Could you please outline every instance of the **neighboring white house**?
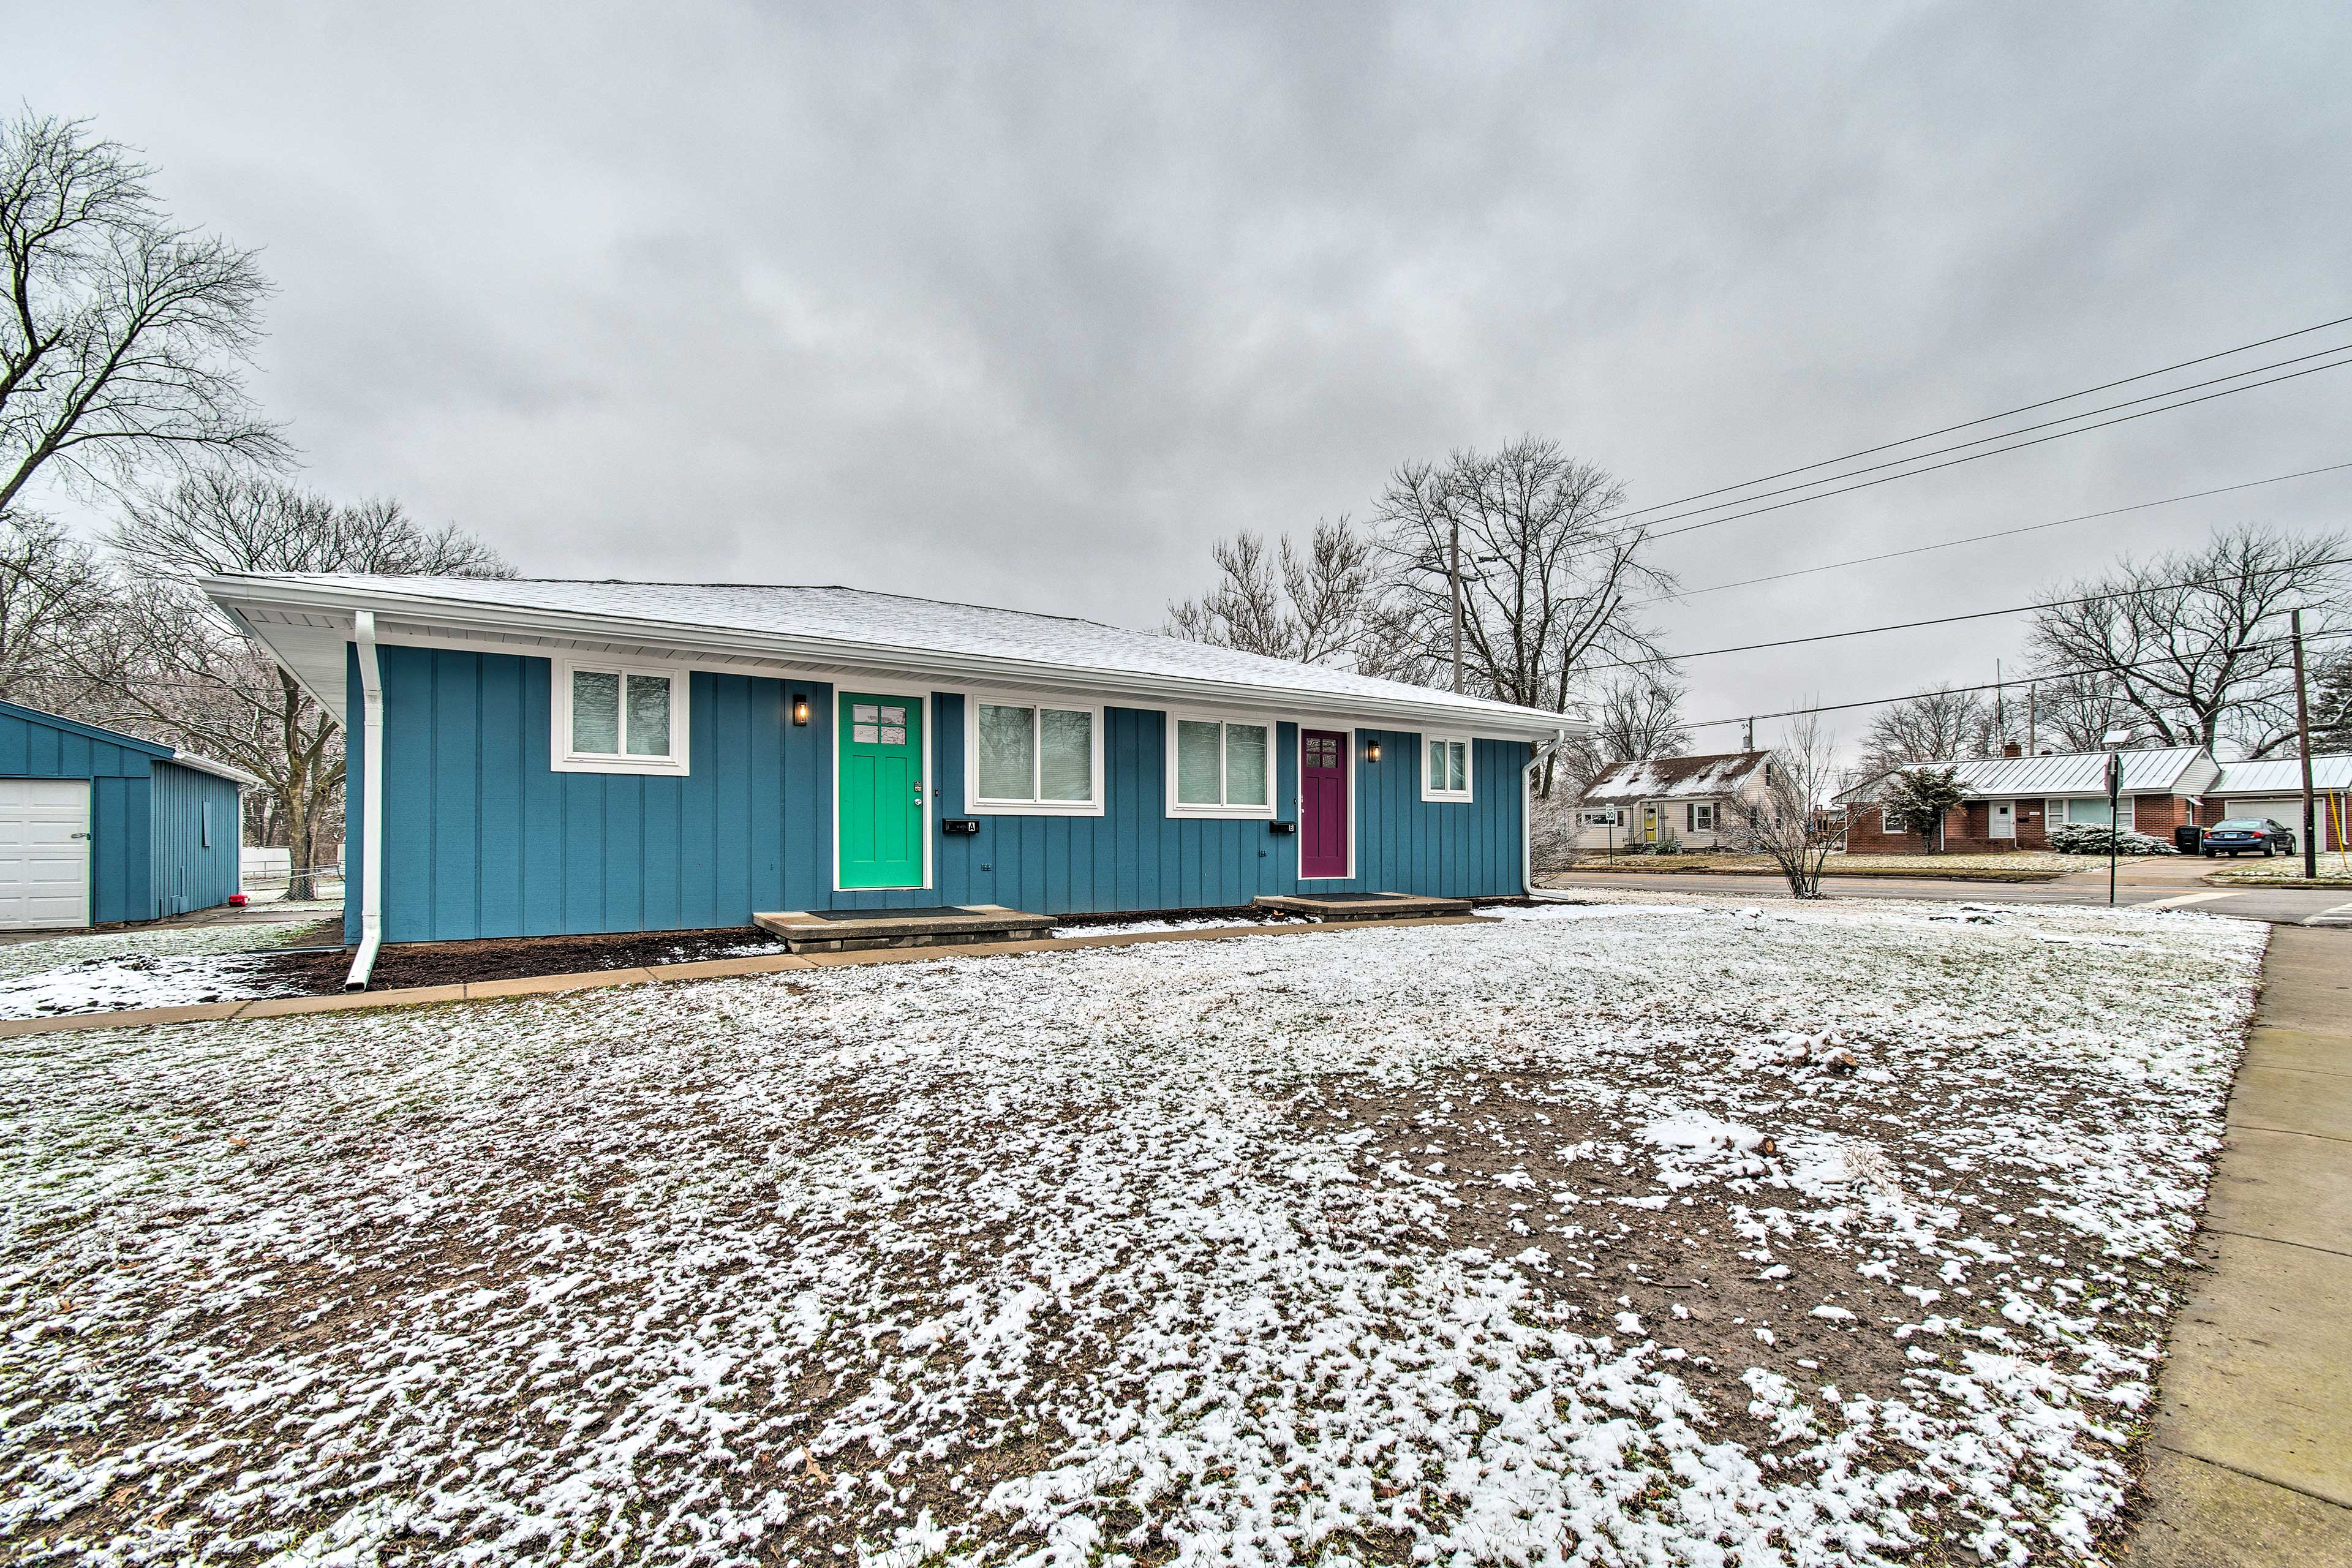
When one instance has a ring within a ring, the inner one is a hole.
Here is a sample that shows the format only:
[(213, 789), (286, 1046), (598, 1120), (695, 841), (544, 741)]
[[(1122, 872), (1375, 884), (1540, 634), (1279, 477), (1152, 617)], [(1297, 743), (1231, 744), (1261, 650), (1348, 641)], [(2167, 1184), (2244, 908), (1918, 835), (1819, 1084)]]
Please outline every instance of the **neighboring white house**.
[(1759, 751), (1723, 754), (1642, 759), (1614, 764), (1595, 782), (1576, 808), (1574, 843), (1580, 850), (1677, 841), (1687, 849), (1713, 848), (1728, 842), (1729, 809), (1740, 798), (1760, 803), (1769, 781), (1770, 753)]

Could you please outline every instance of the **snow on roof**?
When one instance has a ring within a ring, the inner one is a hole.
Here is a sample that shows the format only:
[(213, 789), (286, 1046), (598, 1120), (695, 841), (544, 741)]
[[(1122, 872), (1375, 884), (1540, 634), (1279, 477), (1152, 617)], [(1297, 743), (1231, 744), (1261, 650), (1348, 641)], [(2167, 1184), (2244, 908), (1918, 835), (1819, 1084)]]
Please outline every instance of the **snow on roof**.
[(233, 781), (242, 787), (258, 787), (262, 782), (257, 776), (237, 766), (198, 754), (185, 752), (175, 752), (167, 760), (176, 764)]
[[(1911, 763), (1906, 771), (1953, 769), (1970, 796), (2105, 795), (2106, 752), (1938, 760)], [(2201, 746), (2125, 750), (2124, 793), (2164, 793), (2181, 786), (2201, 762), (2210, 765)], [(1840, 800), (1874, 798), (1885, 774), (1839, 795)]]
[[(2303, 786), (2300, 760), (2293, 756), (2222, 763), (2219, 781), (2207, 788), (2206, 795), (2299, 795)], [(2314, 789), (2333, 791), (2352, 789), (2352, 753), (2315, 754), (2311, 758)]]
[(1632, 760), (1611, 766), (1583, 795), (1584, 804), (1633, 804), (1644, 801), (1716, 798), (1736, 795), (1769, 758), (1769, 752), (1759, 751), (1736, 753)]
[(1444, 710), (1491, 732), (1528, 735), (1584, 727), (1573, 717), (1070, 617), (829, 586), (314, 574), (232, 575), (206, 579), (206, 591), (285, 654), (264, 610), (348, 613), (364, 607), (410, 622), (430, 615), (499, 617), (507, 625), (546, 634), (660, 636), (683, 647), (722, 643), (739, 648), (766, 645), (778, 658), (855, 664), (872, 658), (896, 669), (921, 661), (943, 679), (991, 670), (1006, 679), (1067, 675), (1139, 678), (1140, 686), (1196, 687), (1203, 698), (1240, 697), (1252, 688), (1287, 697), (1311, 695), (1336, 708), (1353, 699), (1366, 707)]

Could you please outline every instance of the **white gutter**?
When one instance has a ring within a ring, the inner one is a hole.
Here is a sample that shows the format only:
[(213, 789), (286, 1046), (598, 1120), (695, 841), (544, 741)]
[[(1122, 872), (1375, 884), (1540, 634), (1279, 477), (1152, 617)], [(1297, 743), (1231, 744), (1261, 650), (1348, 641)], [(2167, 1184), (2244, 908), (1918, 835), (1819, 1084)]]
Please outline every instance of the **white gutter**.
[(361, 885), (361, 934), (357, 952), (344, 986), (345, 991), (364, 991), (369, 982), (382, 936), (383, 794), (383, 700), (373, 611), (360, 610), (353, 616), (353, 631), (363, 696), (361, 732), (362, 766), (362, 854)]

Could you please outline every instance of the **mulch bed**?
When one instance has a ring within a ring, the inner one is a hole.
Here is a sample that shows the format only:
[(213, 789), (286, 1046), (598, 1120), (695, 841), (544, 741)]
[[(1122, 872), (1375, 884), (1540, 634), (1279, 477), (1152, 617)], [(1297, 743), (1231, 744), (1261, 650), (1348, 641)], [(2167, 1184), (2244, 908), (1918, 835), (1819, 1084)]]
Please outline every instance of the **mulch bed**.
[[(371, 981), (372, 989), (393, 989), (651, 966), (730, 957), (753, 956), (746, 949), (783, 953), (785, 944), (756, 927), (696, 931), (501, 939), (384, 945), (380, 951)], [(268, 978), (297, 985), (310, 994), (341, 993), (350, 970), (352, 949), (273, 953), (262, 972)]]
[[(784, 942), (755, 926), (690, 931), (493, 939), (384, 945), (381, 950), (370, 981), (373, 989), (417, 987), (674, 964), (787, 951)], [(349, 973), (353, 949), (329, 948), (269, 953), (260, 975), (313, 994), (339, 994)], [(1141, 921), (1240, 921), (1270, 925), (1299, 924), (1304, 917), (1245, 906), (1137, 913), (1076, 914), (1055, 917), (1059, 929), (1116, 928)], [(1523, 898), (1476, 900), (1481, 907), (1526, 904)]]

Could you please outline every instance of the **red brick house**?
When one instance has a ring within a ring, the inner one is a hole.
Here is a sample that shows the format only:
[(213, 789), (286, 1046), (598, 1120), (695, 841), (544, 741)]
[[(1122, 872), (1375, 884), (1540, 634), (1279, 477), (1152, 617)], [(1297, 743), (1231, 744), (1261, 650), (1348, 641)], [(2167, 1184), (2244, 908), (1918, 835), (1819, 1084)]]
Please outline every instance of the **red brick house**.
[[(1903, 829), (1889, 820), (1882, 804), (1887, 774), (1850, 789), (1835, 798), (1847, 811), (1848, 853), (1985, 853), (2044, 847), (2050, 827), (2060, 822), (2105, 824), (2109, 819), (2105, 752), (2023, 754), (2013, 743), (2003, 756), (1921, 763), (1916, 769), (1954, 769), (1968, 797), (1948, 814), (1940, 844)], [(2209, 820), (2198, 814), (2222, 771), (2201, 746), (2124, 751), (2125, 772), (2117, 816), (2125, 826), (2168, 841), (2176, 825)]]

